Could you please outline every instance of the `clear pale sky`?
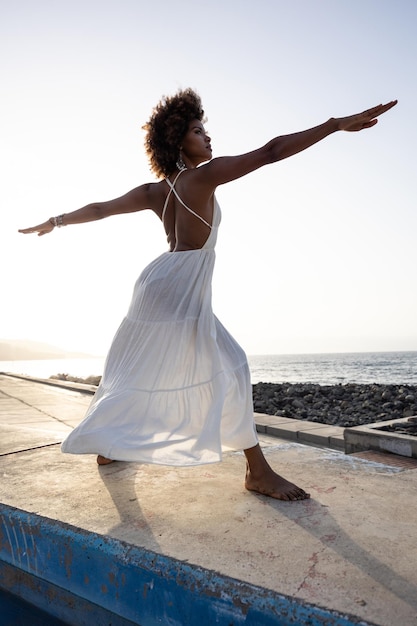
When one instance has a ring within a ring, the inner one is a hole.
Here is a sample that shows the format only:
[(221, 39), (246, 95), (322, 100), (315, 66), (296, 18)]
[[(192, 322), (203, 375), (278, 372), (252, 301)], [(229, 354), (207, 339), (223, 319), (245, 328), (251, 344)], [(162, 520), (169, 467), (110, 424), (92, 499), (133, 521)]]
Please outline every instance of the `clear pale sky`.
[(94, 201), (111, 199), (153, 178), (144, 155), (142, 127), (160, 96), (190, 85), (203, 99), (215, 156), (238, 154), (258, 147), (277, 135), (293, 132), (397, 98), (400, 103), (367, 132), (335, 134), (300, 155), (261, 170), (216, 191), (223, 213), (213, 288), (213, 310), (249, 354), (417, 350), (416, 101), (417, 4), (408, 0), (294, 0), (223, 0), (144, 3), (137, 0), (73, 0), (69, 2), (4, 0), (0, 4), (0, 90), (1, 227), (0, 232), (1, 286), (0, 338), (31, 339), (100, 355), (104, 354), (128, 306), (135, 280), (145, 265), (168, 248), (161, 224), (150, 211), (115, 217), (100, 222), (64, 228), (43, 237), (23, 235), (16, 231)]

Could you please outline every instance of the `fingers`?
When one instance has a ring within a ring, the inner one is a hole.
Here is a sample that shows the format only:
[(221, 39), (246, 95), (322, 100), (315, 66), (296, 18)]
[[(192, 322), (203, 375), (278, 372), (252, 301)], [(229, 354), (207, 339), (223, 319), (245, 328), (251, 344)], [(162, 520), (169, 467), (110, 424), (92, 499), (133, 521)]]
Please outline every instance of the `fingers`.
[(30, 228), (20, 229), (17, 231), (25, 234), (37, 231), (40, 228), (36, 227), (28, 227)]
[(39, 237), (40, 236), (46, 234), (47, 234), (53, 230), (53, 229), (52, 225), (46, 227), (42, 227), (42, 225), (37, 226), (24, 229), (19, 229), (18, 232), (24, 234), (28, 234), (37, 233)]
[(339, 129), (351, 132), (359, 131), (365, 129), (370, 128), (376, 124), (378, 117), (392, 108), (398, 103), (396, 99), (385, 104), (381, 104), (354, 115), (343, 118), (339, 118)]
[(384, 104), (380, 104), (372, 108), (365, 111), (364, 112), (365, 115), (372, 117), (378, 116), (384, 113), (389, 110), (397, 104), (398, 100), (393, 100), (388, 103)]
[(371, 121), (364, 123), (362, 127), (363, 129), (370, 128), (378, 123), (378, 119), (372, 119)]
[(378, 122), (377, 118), (397, 104), (397, 99), (385, 104), (381, 104), (345, 119), (347, 123), (344, 129), (351, 132), (363, 130), (374, 126)]

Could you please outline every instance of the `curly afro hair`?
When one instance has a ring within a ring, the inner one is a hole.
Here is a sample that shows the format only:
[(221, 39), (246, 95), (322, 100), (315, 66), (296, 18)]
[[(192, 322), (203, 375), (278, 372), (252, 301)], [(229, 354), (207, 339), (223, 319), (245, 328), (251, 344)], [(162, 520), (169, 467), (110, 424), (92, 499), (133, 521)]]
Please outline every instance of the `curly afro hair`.
[(160, 178), (169, 176), (175, 170), (182, 141), (188, 130), (189, 123), (194, 119), (203, 120), (204, 114), (200, 97), (191, 89), (179, 90), (175, 95), (169, 97), (163, 96), (159, 103), (155, 107), (149, 120), (143, 127), (146, 132), (145, 147), (152, 171)]

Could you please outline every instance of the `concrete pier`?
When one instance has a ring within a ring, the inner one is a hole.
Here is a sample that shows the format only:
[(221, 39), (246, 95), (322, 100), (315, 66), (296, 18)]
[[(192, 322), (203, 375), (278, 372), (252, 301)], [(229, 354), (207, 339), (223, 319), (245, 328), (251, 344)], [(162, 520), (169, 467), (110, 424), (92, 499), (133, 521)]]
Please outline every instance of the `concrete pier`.
[[(118, 462), (98, 469), (94, 456), (62, 455), (59, 442), (82, 418), (92, 396), (73, 388), (56, 387), (0, 374), (0, 503), (3, 517), (0, 550), (3, 567), (0, 587), (10, 580), (10, 566), (31, 570), (36, 544), (21, 552), (28, 528), (50, 529), (52, 545), (58, 535), (73, 538), (89, 536), (83, 553), (82, 543), (72, 551), (72, 566), (65, 562), (66, 547), (62, 554), (62, 579), (44, 582), (65, 589), (65, 578), (75, 578), (75, 556), (80, 561), (98, 538), (104, 538), (102, 550), (120, 560), (118, 572), (129, 565), (129, 554), (139, 570), (151, 553), (159, 567), (183, 572), (189, 589), (197, 588), (200, 599), (215, 581), (220, 595), (212, 594), (211, 608), (200, 606), (187, 615), (187, 624), (204, 624), (203, 611), (214, 610), (212, 623), (222, 623), (219, 616), (225, 611), (227, 592), (235, 606), (225, 624), (376, 624), (380, 626), (417, 626), (417, 463), (401, 461), (394, 455), (381, 456), (376, 462), (362, 456), (347, 455), (337, 450), (338, 432), (322, 434), (328, 438), (336, 438), (335, 449), (311, 446), (322, 443), (312, 431), (308, 436), (310, 446), (299, 443), (300, 438), (285, 438), (259, 433), (267, 459), (276, 470), (311, 493), (311, 500), (289, 503), (272, 500), (246, 491), (243, 486), (245, 464), (242, 452), (226, 454), (222, 463), (192, 468), (177, 468)], [(72, 591), (84, 601), (94, 602), (121, 617), (126, 623), (151, 624), (146, 614), (153, 597), (150, 587), (139, 599), (134, 612), (123, 613), (120, 600), (110, 594), (109, 572), (97, 569), (95, 576), (107, 575), (107, 584), (93, 597), (87, 597), (91, 574)], [(248, 620), (251, 601), (258, 621)], [(257, 597), (270, 612), (262, 615)], [(179, 614), (166, 623), (181, 624)], [(38, 568), (48, 567), (46, 558)], [(160, 594), (169, 593), (161, 585)]]

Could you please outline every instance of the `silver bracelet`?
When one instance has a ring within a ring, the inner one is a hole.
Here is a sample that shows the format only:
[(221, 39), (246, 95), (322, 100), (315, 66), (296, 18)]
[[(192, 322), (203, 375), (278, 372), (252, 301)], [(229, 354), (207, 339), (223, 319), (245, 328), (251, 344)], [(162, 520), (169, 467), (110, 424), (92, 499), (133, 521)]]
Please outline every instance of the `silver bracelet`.
[(59, 228), (65, 226), (63, 223), (63, 220), (64, 214), (62, 214), (55, 217), (50, 218), (49, 221), (52, 223), (54, 227), (58, 227)]

